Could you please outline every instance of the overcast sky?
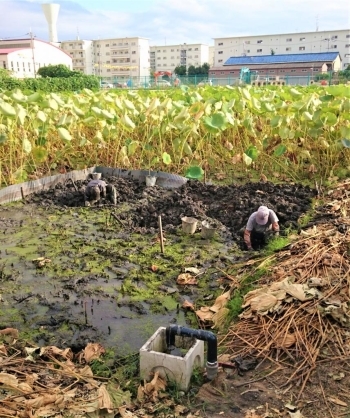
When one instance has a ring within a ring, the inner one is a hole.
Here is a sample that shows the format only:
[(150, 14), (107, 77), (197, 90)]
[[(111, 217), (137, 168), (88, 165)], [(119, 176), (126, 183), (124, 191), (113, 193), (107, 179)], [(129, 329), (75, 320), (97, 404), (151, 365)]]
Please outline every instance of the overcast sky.
[[(350, 0), (182, 0), (82, 0), (64, 1), (56, 0), (60, 6), (57, 27), (59, 41), (76, 39), (78, 32), (81, 39), (96, 39), (140, 36), (149, 39), (150, 45), (168, 45), (184, 43), (202, 43), (212, 45), (214, 38), (244, 35), (252, 35), (275, 34), (292, 32), (315, 31), (318, 24), (319, 31), (350, 29)], [(23, 37), (31, 30), (38, 39), (48, 40), (48, 26), (42, 11), (40, 0), (0, 0), (0, 39)]]

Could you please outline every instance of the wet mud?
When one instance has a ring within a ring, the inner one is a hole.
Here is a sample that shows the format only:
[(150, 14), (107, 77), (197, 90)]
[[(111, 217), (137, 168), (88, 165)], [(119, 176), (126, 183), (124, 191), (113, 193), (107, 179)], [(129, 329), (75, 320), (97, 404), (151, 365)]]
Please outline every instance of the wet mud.
[[(191, 181), (178, 189), (168, 190), (156, 186), (149, 188), (139, 182), (112, 177), (105, 180), (117, 188), (117, 206), (104, 201), (93, 207), (84, 207), (84, 191), (87, 181), (67, 182), (49, 190), (26, 197), (26, 201), (0, 207), (0, 306), (0, 327), (15, 327), (40, 345), (68, 346), (78, 351), (89, 342), (99, 341), (121, 356), (138, 350), (159, 326), (166, 326), (170, 323), (197, 327), (196, 318), (181, 307), (185, 300), (200, 306), (206, 305), (226, 288), (220, 272), (242, 256), (241, 248), (242, 240), (239, 231), (245, 224), (250, 214), (262, 204), (276, 210), (282, 229), (297, 225), (298, 218), (308, 210), (316, 193), (313, 189), (299, 185), (276, 185), (269, 183), (252, 183), (244, 185), (216, 186)], [(182, 216), (191, 216), (217, 224), (220, 228), (212, 241), (203, 240), (199, 234), (185, 235), (180, 227)], [(204, 270), (197, 286), (179, 286), (176, 280), (186, 267), (195, 267)], [(157, 223), (161, 214), (166, 239), (164, 255), (160, 251)]]

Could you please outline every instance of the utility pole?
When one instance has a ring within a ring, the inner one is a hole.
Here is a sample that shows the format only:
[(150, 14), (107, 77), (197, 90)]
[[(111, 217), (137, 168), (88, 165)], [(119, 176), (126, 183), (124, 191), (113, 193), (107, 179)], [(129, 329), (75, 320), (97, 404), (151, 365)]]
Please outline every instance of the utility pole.
[(35, 78), (37, 77), (36, 70), (35, 59), (34, 42), (34, 36), (30, 28), (30, 32), (26, 35), (30, 35), (31, 42), (32, 58), (33, 65), (34, 77)]

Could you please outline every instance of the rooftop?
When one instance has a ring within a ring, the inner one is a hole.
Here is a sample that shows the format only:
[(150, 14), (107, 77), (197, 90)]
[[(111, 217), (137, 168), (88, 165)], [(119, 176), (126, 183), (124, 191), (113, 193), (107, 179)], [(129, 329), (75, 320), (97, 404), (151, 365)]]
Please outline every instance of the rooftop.
[(252, 56), (248, 56), (230, 57), (223, 65), (243, 65), (266, 64), (277, 64), (292, 63), (315, 62), (331, 62), (335, 60), (338, 56), (340, 52), (327, 52), (323, 53), (315, 53), (293, 54), (268, 55)]

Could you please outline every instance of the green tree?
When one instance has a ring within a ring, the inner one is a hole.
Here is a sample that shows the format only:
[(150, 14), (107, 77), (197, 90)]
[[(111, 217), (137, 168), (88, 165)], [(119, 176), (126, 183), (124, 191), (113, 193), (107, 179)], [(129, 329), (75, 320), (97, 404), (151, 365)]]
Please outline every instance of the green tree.
[(43, 67), (40, 68), (37, 72), (37, 74), (44, 78), (48, 77), (53, 78), (64, 78), (71, 77), (80, 76), (84, 75), (82, 73), (78, 71), (74, 71), (70, 70), (67, 66), (63, 64), (58, 64), (60, 65), (50, 65)]
[(197, 74), (197, 70), (195, 66), (191, 65), (188, 67), (188, 71), (187, 69), (188, 76), (193, 76)]
[(339, 71), (339, 77), (346, 80), (350, 80), (350, 65), (348, 65), (346, 69), (342, 71)]
[(8, 70), (0, 68), (0, 81), (4, 80), (5, 79), (9, 79), (11, 76), (11, 72)]
[(186, 66), (182, 65), (180, 66), (175, 67), (174, 72), (177, 76), (185, 76), (187, 75)]
[(208, 76), (209, 74), (210, 65), (208, 63), (204, 63), (201, 67), (202, 71), (201, 72), (201, 74), (205, 75), (204, 74)]

